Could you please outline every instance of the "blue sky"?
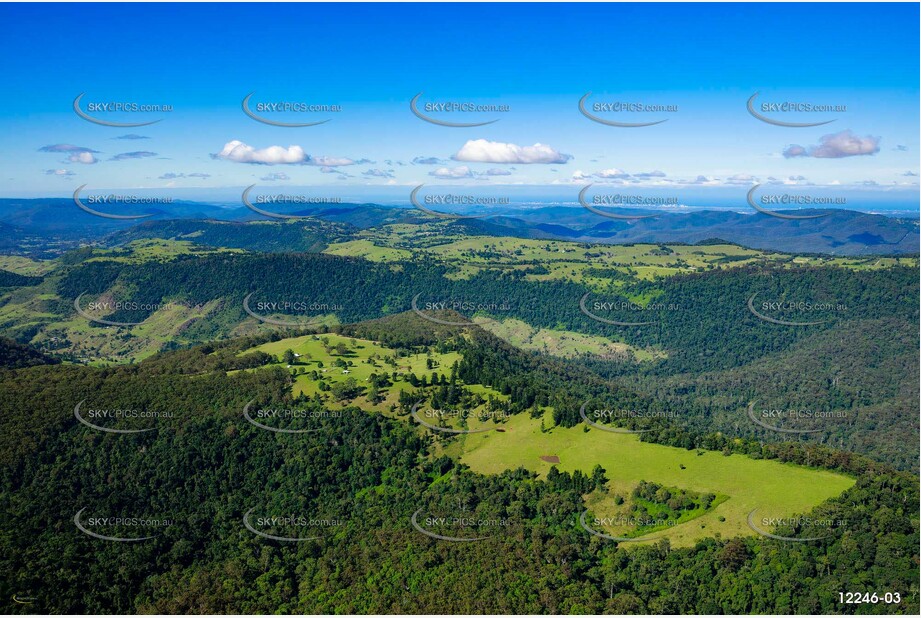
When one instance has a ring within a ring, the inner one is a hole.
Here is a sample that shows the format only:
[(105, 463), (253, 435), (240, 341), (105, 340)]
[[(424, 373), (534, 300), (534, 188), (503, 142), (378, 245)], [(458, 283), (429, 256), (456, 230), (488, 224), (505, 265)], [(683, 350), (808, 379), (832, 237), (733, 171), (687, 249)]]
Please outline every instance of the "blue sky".
[[(0, 197), (68, 195), (77, 187), (187, 193), (219, 200), (253, 183), (268, 187), (316, 187), (320, 194), (383, 200), (420, 183), (499, 187), (553, 187), (554, 194), (591, 183), (659, 190), (676, 195), (732, 188), (743, 192), (755, 182), (900, 193), (917, 204), (919, 163), (919, 10), (917, 4), (785, 4), (345, 5), (1, 5), (6, 106), (0, 107)], [(71, 106), (81, 92), (83, 104), (116, 101), (173, 106), (169, 113), (90, 113), (115, 122), (162, 121), (136, 129), (101, 126), (77, 117)], [(421, 102), (466, 102), (508, 107), (508, 112), (427, 114), (433, 118), (456, 122), (500, 121), (483, 127), (455, 128), (428, 123), (411, 114), (408, 101), (421, 91)], [(257, 122), (242, 113), (241, 99), (254, 91), (252, 103), (278, 101), (341, 106), (339, 112), (265, 113), (261, 116), (284, 122), (331, 121), (312, 127), (284, 128)], [(764, 113), (774, 119), (792, 122), (836, 121), (823, 126), (791, 129), (759, 121), (746, 112), (746, 100), (758, 90), (760, 103), (794, 102), (847, 107), (842, 112)], [(625, 102), (673, 107), (669, 112), (598, 112), (596, 116), (620, 122), (668, 121), (642, 128), (611, 127), (589, 120), (578, 111), (579, 98), (591, 91), (587, 104)]]

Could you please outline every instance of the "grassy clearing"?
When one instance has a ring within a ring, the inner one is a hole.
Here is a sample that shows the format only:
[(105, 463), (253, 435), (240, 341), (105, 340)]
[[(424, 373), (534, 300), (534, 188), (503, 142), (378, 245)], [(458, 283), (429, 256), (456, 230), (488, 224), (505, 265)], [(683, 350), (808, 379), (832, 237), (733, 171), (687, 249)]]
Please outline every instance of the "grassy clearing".
[(94, 252), (94, 256), (86, 261), (113, 261), (134, 264), (152, 261), (165, 261), (174, 259), (180, 256), (189, 255), (202, 256), (220, 253), (244, 253), (241, 249), (198, 247), (194, 242), (186, 240), (145, 239), (133, 241), (117, 249), (98, 249)]
[(732, 268), (759, 263), (788, 267), (808, 266), (833, 266), (862, 270), (900, 265), (917, 266), (918, 257), (855, 258), (823, 256), (793, 256), (788, 254), (750, 249), (728, 244), (697, 246), (644, 244), (624, 245), (587, 244), (569, 241), (526, 239), (507, 237), (473, 237), (445, 235), (442, 230), (437, 237), (422, 234), (417, 226), (393, 225), (361, 232), (362, 239), (333, 245), (326, 252), (335, 254), (364, 257), (374, 261), (399, 261), (413, 253), (425, 254), (452, 267), (452, 278), (468, 278), (486, 269), (513, 269), (524, 270), (538, 266), (545, 268), (550, 272), (527, 274), (529, 280), (571, 280), (583, 283), (599, 292), (624, 284), (617, 277), (652, 280), (683, 273)]
[[(594, 517), (616, 517), (620, 512), (612, 497), (616, 494), (628, 495), (637, 484), (643, 480), (693, 491), (727, 496), (725, 500), (714, 508), (689, 521), (656, 532), (653, 536), (668, 538), (676, 546), (691, 546), (697, 538), (717, 535), (728, 536), (756, 534), (747, 526), (747, 515), (756, 508), (759, 517), (789, 517), (806, 511), (849, 488), (855, 481), (840, 474), (738, 455), (725, 456), (721, 453), (706, 451), (692, 451), (643, 442), (635, 435), (617, 434), (578, 426), (571, 428), (554, 427), (545, 433), (541, 431), (541, 419), (532, 419), (526, 415), (518, 415), (508, 420), (503, 433), (468, 434), (461, 436), (448, 452), (479, 473), (494, 474), (521, 466), (545, 476), (553, 464), (541, 460), (540, 456), (555, 455), (560, 458), (559, 469), (570, 472), (578, 469), (589, 475), (597, 463), (607, 470), (609, 493), (591, 496), (588, 505)], [(544, 427), (551, 427), (552, 421), (546, 415), (543, 420)], [(616, 528), (604, 532), (617, 533)]]
[(340, 256), (357, 257), (361, 257), (370, 261), (383, 262), (400, 261), (412, 258), (412, 252), (407, 250), (388, 247), (375, 244), (370, 240), (362, 239), (339, 243), (335, 243), (328, 246), (324, 253)]
[(138, 325), (123, 327), (110, 326), (92, 322), (78, 315), (72, 315), (68, 319), (57, 322), (53, 328), (44, 330), (32, 340), (39, 345), (45, 342), (52, 343), (54, 348), (74, 355), (80, 359), (95, 365), (118, 364), (128, 362), (138, 362), (162, 350), (170, 343), (186, 344), (193, 343), (182, 334), (192, 322), (206, 318), (220, 306), (220, 301), (213, 301), (199, 307), (169, 304), (152, 313)]
[[(399, 357), (394, 350), (368, 340), (346, 337), (335, 334), (310, 335), (267, 343), (247, 351), (261, 351), (275, 356), (278, 360), (277, 364), (298, 373), (293, 389), (294, 395), (303, 394), (310, 396), (320, 394), (329, 398), (328, 403), (335, 408), (356, 405), (368, 411), (389, 411), (391, 405), (396, 405), (400, 391), (413, 389), (403, 376), (413, 373), (418, 377), (431, 376), (432, 372), (449, 375), (453, 364), (461, 359), (460, 353), (452, 352), (442, 354), (434, 352), (430, 354), (418, 353)], [(399, 376), (392, 386), (382, 391), (383, 400), (375, 405), (362, 395), (350, 401), (336, 401), (325, 391), (321, 390), (320, 382), (330, 385), (354, 379), (359, 386), (367, 386), (373, 373), (379, 375), (386, 372), (392, 376), (395, 372)], [(282, 357), (288, 349), (298, 355), (294, 363), (284, 363)], [(321, 379), (316, 380), (311, 377), (314, 370)]]
[(601, 336), (586, 335), (573, 331), (536, 328), (521, 320), (511, 319), (497, 321), (480, 318), (473, 318), (479, 326), (518, 348), (563, 357), (573, 357), (585, 355), (618, 360), (627, 360), (632, 356), (637, 362), (667, 357), (665, 353), (650, 349), (638, 349), (624, 343), (616, 342)]
[[(717, 497), (709, 507), (691, 510), (666, 526), (646, 527), (646, 535), (669, 539), (675, 546), (688, 546), (701, 537), (756, 534), (747, 526), (747, 515), (757, 508), (758, 517), (789, 517), (807, 511), (849, 488), (855, 481), (840, 474), (770, 461), (706, 451), (693, 451), (642, 442), (634, 435), (616, 434), (578, 426), (570, 429), (553, 426), (552, 411), (548, 409), (540, 420), (523, 413), (503, 420), (500, 431), (465, 434), (449, 439), (440, 434), (432, 453), (452, 456), (481, 474), (496, 474), (523, 466), (544, 476), (553, 465), (566, 472), (578, 470), (590, 475), (596, 463), (606, 469), (608, 493), (594, 492), (585, 499), (592, 518), (616, 518), (624, 515), (624, 506), (616, 504), (615, 496), (629, 496), (641, 480)], [(298, 373), (293, 392), (323, 396), (332, 410), (354, 404), (366, 411), (393, 415), (399, 392), (412, 388), (403, 377), (411, 371), (420, 377), (435, 372), (448, 374), (459, 353), (420, 353), (397, 357), (396, 351), (370, 341), (331, 334), (303, 336), (269, 343), (253, 348), (276, 356), (281, 366)], [(350, 401), (333, 401), (328, 390), (320, 390), (320, 380), (327, 385), (352, 379), (364, 386), (372, 374), (385, 371), (400, 376), (383, 394), (384, 400), (374, 405), (363, 394)], [(497, 428), (493, 418), (467, 417), (466, 429)], [(469, 391), (506, 399), (483, 385), (464, 385)], [(300, 356), (289, 366), (280, 359), (288, 349)], [(615, 525), (600, 530), (610, 535), (630, 531)], [(540, 458), (559, 457), (560, 464), (551, 464)], [(320, 379), (311, 377), (315, 370)]]
[(20, 256), (0, 255), (0, 270), (11, 272), (25, 276), (42, 276), (52, 271), (57, 267), (57, 263), (52, 260), (34, 260), (30, 258)]

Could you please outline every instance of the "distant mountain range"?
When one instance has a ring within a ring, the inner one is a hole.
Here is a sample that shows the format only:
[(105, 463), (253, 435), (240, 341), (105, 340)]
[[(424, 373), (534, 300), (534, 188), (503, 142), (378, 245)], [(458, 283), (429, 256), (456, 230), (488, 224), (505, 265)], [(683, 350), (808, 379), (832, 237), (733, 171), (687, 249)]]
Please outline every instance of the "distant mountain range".
[(522, 236), (532, 238), (551, 238), (593, 243), (627, 244), (632, 243), (677, 243), (694, 244), (717, 239), (752, 248), (793, 253), (825, 253), (839, 255), (912, 254), (919, 252), (919, 226), (917, 221), (899, 219), (844, 210), (796, 212), (802, 214), (825, 212), (828, 216), (806, 220), (787, 220), (760, 214), (747, 215), (729, 211), (703, 211), (664, 214), (655, 218), (632, 220), (606, 220), (577, 208), (552, 207), (528, 212), (527, 217), (497, 217), (486, 220), (469, 220), (467, 226), (491, 235)]
[[(838, 255), (914, 254), (919, 252), (919, 222), (848, 210), (796, 211), (796, 215), (826, 214), (821, 218), (792, 220), (756, 213), (746, 214), (725, 210), (659, 213), (651, 219), (610, 220), (578, 207), (552, 206), (525, 210), (508, 208), (482, 219), (461, 219), (456, 224), (471, 234), (556, 239), (592, 243), (622, 244), (639, 243), (675, 243), (696, 244), (717, 239), (747, 247), (791, 253), (820, 253)], [(305, 238), (289, 237), (285, 244), (266, 242), (262, 235), (246, 231), (245, 224), (255, 222), (280, 224), (279, 220), (267, 218), (242, 206), (230, 207), (200, 202), (175, 201), (166, 207), (138, 207), (133, 213), (151, 215), (143, 220), (118, 220), (99, 217), (80, 210), (70, 198), (0, 199), (0, 251), (7, 253), (35, 253), (36, 237), (52, 240), (62, 249), (81, 241), (100, 241), (117, 232), (112, 238), (171, 238), (210, 230), (223, 245), (262, 251), (284, 250), (307, 251), (320, 239), (320, 232), (339, 238), (356, 230), (394, 223), (421, 223), (433, 220), (430, 216), (413, 209), (366, 204), (328, 204), (296, 209), (278, 207), (280, 214), (302, 215), (341, 226), (312, 226)], [(227, 226), (216, 227), (221, 223), (236, 223), (234, 236), (227, 236)], [(24, 246), (16, 238), (29, 238)], [(196, 242), (211, 244), (199, 237)]]

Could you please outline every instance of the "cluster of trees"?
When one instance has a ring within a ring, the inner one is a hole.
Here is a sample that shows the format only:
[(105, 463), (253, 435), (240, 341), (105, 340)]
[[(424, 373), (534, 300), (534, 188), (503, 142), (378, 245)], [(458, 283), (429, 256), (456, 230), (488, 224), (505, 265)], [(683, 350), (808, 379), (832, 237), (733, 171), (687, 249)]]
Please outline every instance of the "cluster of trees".
[(641, 481), (631, 492), (632, 498), (631, 505), (633, 516), (643, 522), (641, 528), (651, 528), (659, 526), (659, 521), (675, 522), (679, 522), (705, 512), (713, 506), (717, 498), (716, 494), (696, 492), (680, 488), (669, 488), (653, 482)]
[(36, 277), (28, 276), (0, 269), (0, 288), (13, 287), (30, 286), (37, 285), (43, 281), (43, 277)]
[(0, 337), (0, 367), (5, 368), (18, 368), (46, 364), (58, 364), (60, 360), (46, 355), (35, 349), (27, 345), (21, 344), (15, 341), (5, 337)]

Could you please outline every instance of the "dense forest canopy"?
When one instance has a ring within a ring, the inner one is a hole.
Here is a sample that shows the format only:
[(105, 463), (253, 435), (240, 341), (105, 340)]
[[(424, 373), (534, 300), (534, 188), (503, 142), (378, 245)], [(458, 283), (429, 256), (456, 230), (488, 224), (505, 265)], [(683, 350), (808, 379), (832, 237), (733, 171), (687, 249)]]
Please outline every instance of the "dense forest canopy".
[[(640, 251), (671, 270), (667, 276), (642, 277), (634, 267), (607, 267), (600, 248), (582, 249), (592, 265), (559, 277), (555, 244), (539, 259), (484, 237), (452, 262), (407, 252), (414, 243), (438, 249), (439, 233), (464, 234), (465, 225), (406, 226), (379, 260), (319, 253), (357, 238), (353, 227), (336, 223), (265, 225), (177, 222), (140, 225), (115, 234), (108, 249), (78, 248), (31, 276), (5, 272), (0, 409), (1, 528), (0, 593), (7, 612), (522, 613), (859, 613), (868, 606), (841, 603), (840, 592), (898, 592), (898, 601), (873, 605), (874, 612), (918, 612), (917, 445), (903, 439), (917, 432), (918, 267), (896, 263), (879, 268), (792, 263), (792, 256), (709, 255), (707, 268), (689, 267), (687, 248), (655, 246)], [(511, 419), (526, 419), (544, 430), (634, 431), (639, 442), (699, 456), (708, 453), (843, 475), (849, 488), (789, 520), (747, 527), (742, 535), (701, 532), (692, 544), (633, 540), (719, 512), (734, 496), (660, 482), (654, 475), (630, 486), (616, 485), (614, 470), (596, 464), (567, 470), (550, 454), (547, 474), (512, 465), (489, 475), (462, 463), (463, 435), (436, 431), (479, 427), (495, 413), (491, 431), (508, 431)], [(607, 358), (581, 353), (569, 359), (524, 350), (488, 330), (503, 320), (612, 342), (623, 352)], [(481, 417), (420, 425), (414, 410), (478, 410)], [(316, 339), (324, 360), (303, 358), (285, 342)], [(639, 523), (617, 534), (597, 525), (613, 514)], [(201, 315), (178, 311), (172, 330), (155, 331), (171, 318), (165, 307), (200, 308)], [(587, 422), (586, 409), (640, 412)], [(93, 366), (92, 347), (106, 341), (108, 362)], [(812, 540), (805, 521), (836, 522)], [(147, 336), (154, 347), (135, 360), (134, 342)], [(470, 257), (486, 265), (466, 272), (457, 267)], [(383, 348), (366, 357), (355, 340)], [(417, 357), (428, 360), (412, 372), (402, 365)], [(191, 236), (202, 244), (157, 241)], [(372, 373), (359, 380), (356, 363)], [(279, 420), (277, 410), (300, 415)], [(788, 410), (810, 412), (790, 420)]]
[[(604, 472), (554, 473), (542, 480), (521, 469), (490, 477), (473, 473), (446, 457), (431, 457), (432, 440), (408, 423), (347, 407), (343, 416), (319, 419), (318, 431), (290, 436), (265, 431), (243, 421), (239, 410), (252, 398), (290, 403), (291, 373), (278, 367), (244, 371), (267, 361), (262, 356), (238, 353), (271, 336), (161, 354), (137, 365), (106, 369), (86, 367), (36, 367), (2, 371), (3, 535), (3, 599), (27, 595), (48, 612), (357, 612), (622, 612), (714, 613), (858, 611), (856, 606), (840, 606), (837, 591), (859, 588), (902, 591), (902, 603), (876, 608), (903, 614), (917, 609), (917, 477), (821, 447), (747, 444), (705, 436), (689, 439), (701, 448), (757, 449), (761, 455), (845, 470), (857, 477), (857, 485), (816, 512), (848, 523), (820, 541), (787, 543), (758, 536), (706, 539), (689, 548), (671, 548), (667, 542), (631, 548), (587, 534), (577, 525), (584, 495), (604, 483)], [(391, 346), (410, 347), (448, 341), (465, 355), (458, 372), (469, 384), (478, 376), (525, 403), (531, 398), (572, 410), (556, 398), (561, 381), (589, 395), (604, 380), (572, 366), (523, 354), (479, 330), (434, 325), (408, 314), (341, 328), (344, 335), (368, 337), (386, 332)], [(74, 418), (74, 401), (110, 401), (124, 408), (171, 410), (150, 432), (116, 436), (88, 428)], [(420, 510), (431, 517), (463, 511), (485, 522), (504, 521), (501, 532), (475, 542), (453, 543), (420, 534), (411, 521)], [(116, 537), (154, 537), (138, 543), (106, 542), (81, 533), (73, 523), (78, 511), (87, 523), (110, 516), (137, 518), (146, 526), (103, 526), (95, 530)], [(249, 513), (261, 532), (294, 537), (309, 531), (314, 540), (292, 543), (267, 539), (247, 531), (242, 519)], [(678, 445), (688, 434), (663, 428), (645, 438)], [(648, 486), (637, 494), (656, 499)], [(6, 611), (24, 611), (12, 603)]]

